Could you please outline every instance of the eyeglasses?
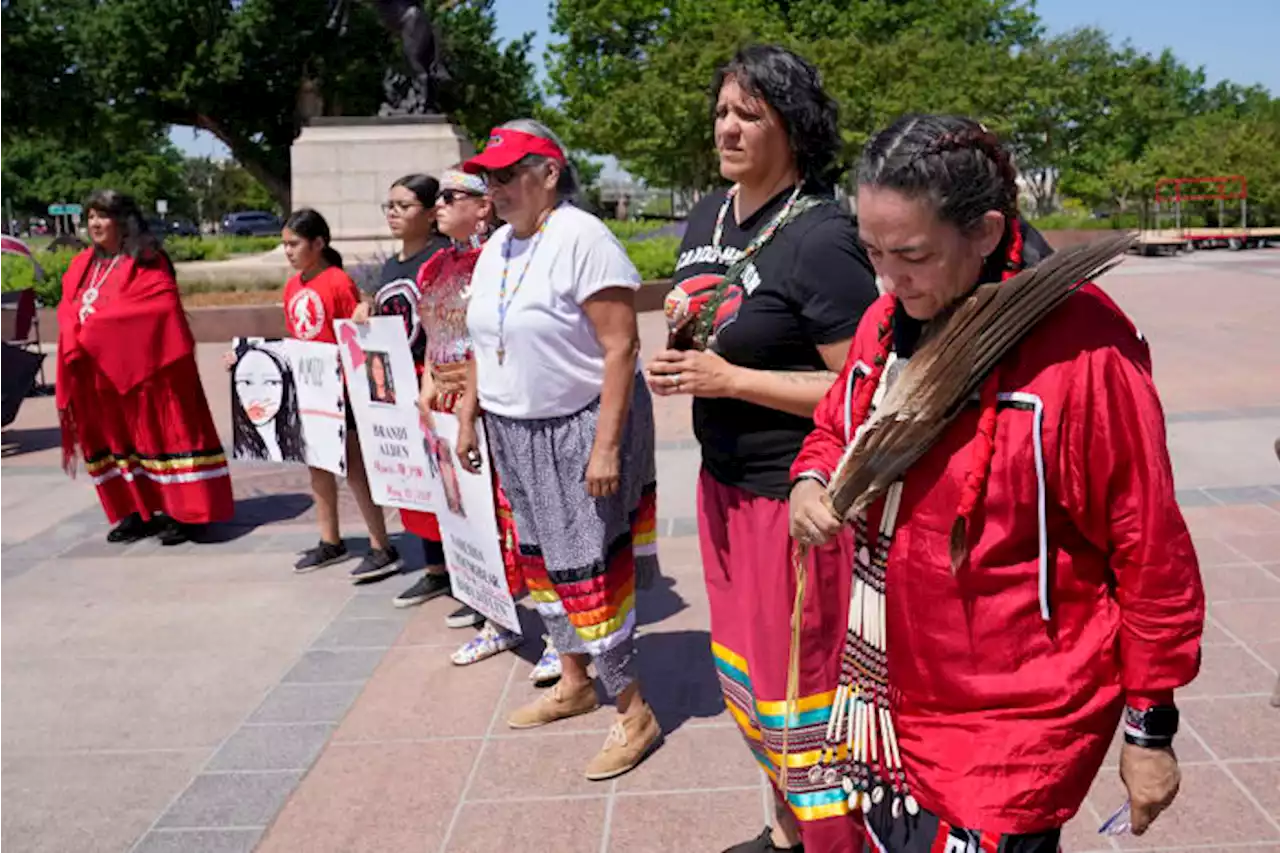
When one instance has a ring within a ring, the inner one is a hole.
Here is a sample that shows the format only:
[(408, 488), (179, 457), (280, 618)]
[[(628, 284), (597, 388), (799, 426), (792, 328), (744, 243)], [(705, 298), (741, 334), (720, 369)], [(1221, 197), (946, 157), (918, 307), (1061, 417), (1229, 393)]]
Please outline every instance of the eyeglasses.
[(480, 194), (459, 190), (447, 189), (440, 191), (437, 197), (437, 201), (443, 202), (446, 206), (452, 205), (456, 200), (469, 198), (476, 199), (484, 197)]
[(385, 216), (394, 211), (398, 214), (407, 214), (415, 208), (420, 208), (424, 206), (418, 202), (406, 202), (396, 201), (381, 204), (380, 207)]

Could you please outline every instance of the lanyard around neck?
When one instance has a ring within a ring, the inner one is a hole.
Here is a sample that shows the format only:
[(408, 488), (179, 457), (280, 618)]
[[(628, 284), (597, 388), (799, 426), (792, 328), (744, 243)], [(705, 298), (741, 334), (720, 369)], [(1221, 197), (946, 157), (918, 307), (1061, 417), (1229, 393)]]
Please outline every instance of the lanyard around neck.
[[(765, 228), (761, 229), (750, 242), (744, 251), (743, 258), (749, 258), (771, 239), (779, 224), (785, 221), (800, 197), (803, 184), (797, 183), (783, 207), (774, 217)], [(712, 241), (713, 248), (719, 253), (722, 244), (725, 219), (739, 192), (739, 185), (735, 185), (729, 189), (717, 215)]]

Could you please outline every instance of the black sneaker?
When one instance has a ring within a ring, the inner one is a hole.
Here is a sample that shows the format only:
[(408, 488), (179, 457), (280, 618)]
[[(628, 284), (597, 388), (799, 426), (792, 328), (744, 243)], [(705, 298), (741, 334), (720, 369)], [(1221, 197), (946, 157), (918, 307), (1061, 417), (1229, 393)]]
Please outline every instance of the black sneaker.
[(335, 544), (322, 541), (315, 547), (303, 553), (302, 557), (295, 564), (294, 569), (295, 573), (304, 573), (325, 567), (341, 561), (347, 558), (348, 554), (345, 544), (341, 542)]
[(143, 521), (139, 514), (135, 513), (127, 517), (109, 532), (106, 538), (109, 543), (116, 544), (132, 543), (146, 538), (156, 533), (156, 525), (151, 521)]
[(350, 577), (354, 583), (369, 582), (379, 580), (399, 572), (400, 568), (398, 551), (391, 545), (384, 549), (371, 548), (357, 567), (350, 572)]
[(159, 541), (162, 546), (169, 547), (180, 545), (191, 540), (195, 529), (194, 525), (183, 524), (171, 518), (164, 518), (160, 525), (158, 535)]
[(483, 616), (467, 605), (463, 605), (445, 617), (445, 623), (450, 628), (460, 629), (479, 626), (485, 621)]
[(394, 599), (394, 605), (399, 608), (414, 606), (447, 594), (451, 594), (451, 581), (448, 574), (438, 573), (426, 573), (409, 588)]
[(765, 827), (762, 833), (754, 839), (738, 844), (726, 849), (723, 853), (803, 853), (804, 849), (802, 844), (791, 847), (781, 848), (774, 845), (772, 841), (772, 827)]

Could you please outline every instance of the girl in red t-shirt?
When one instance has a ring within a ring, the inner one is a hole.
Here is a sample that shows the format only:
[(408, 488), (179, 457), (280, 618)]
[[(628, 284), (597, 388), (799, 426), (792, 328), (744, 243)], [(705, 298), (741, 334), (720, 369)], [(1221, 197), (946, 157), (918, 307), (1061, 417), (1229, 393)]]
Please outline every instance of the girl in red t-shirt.
[[(282, 231), (282, 241), (289, 263), (298, 272), (286, 283), (283, 302), (288, 333), (297, 339), (337, 344), (333, 326), (335, 320), (350, 318), (360, 300), (356, 285), (344, 271), (341, 254), (330, 246), (330, 231), (326, 220), (315, 210), (305, 208), (292, 212)], [(371, 572), (399, 561), (398, 552), (389, 542), (383, 510), (372, 501), (356, 429), (348, 401), (346, 407), (347, 480), (368, 528), (372, 548), (362, 561), (361, 569)], [(318, 545), (304, 553), (294, 566), (295, 572), (304, 573), (344, 560), (348, 553), (339, 531), (337, 480), (332, 472), (310, 467), (310, 477), (321, 535)], [(234, 366), (234, 354), (229, 354), (228, 367)]]
[[(282, 240), (287, 258), (297, 273), (285, 286), (284, 305), (288, 332), (296, 338), (337, 344), (333, 321), (350, 318), (360, 300), (357, 286), (342, 268), (342, 256), (330, 245), (330, 229), (324, 217), (313, 209), (305, 208), (292, 212), (282, 231)], [(372, 547), (362, 561), (361, 574), (395, 563), (400, 556), (389, 542), (383, 510), (373, 503), (360, 447), (348, 400), (347, 407), (347, 480), (366, 523)], [(347, 549), (340, 536), (337, 502), (337, 484), (335, 474), (311, 467), (311, 481), (322, 537), (316, 547), (306, 552), (295, 565), (295, 572), (306, 572), (346, 559)]]

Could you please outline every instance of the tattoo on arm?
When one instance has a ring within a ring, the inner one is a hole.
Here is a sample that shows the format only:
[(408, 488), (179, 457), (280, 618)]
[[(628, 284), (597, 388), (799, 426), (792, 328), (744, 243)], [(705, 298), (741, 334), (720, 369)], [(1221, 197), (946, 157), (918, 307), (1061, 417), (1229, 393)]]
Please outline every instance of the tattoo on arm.
[(838, 377), (835, 372), (826, 370), (818, 371), (764, 371), (782, 380), (795, 384), (821, 384), (828, 387), (835, 382)]

